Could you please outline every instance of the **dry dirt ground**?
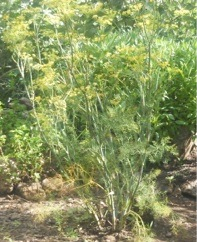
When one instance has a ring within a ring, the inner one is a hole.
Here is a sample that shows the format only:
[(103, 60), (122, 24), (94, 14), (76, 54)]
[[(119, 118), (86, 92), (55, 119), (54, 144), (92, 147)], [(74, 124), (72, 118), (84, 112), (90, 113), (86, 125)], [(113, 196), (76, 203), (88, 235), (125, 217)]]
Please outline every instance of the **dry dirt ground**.
[[(173, 230), (172, 226), (169, 227), (168, 221), (161, 221), (155, 229), (156, 234), (156, 238), (155, 242), (195, 242), (197, 241), (196, 232), (197, 232), (196, 227), (196, 198), (192, 197), (187, 194), (183, 194), (181, 190), (181, 186), (186, 182), (196, 180), (196, 160), (186, 162), (181, 166), (170, 167), (166, 170), (162, 172), (161, 176), (158, 181), (160, 184), (167, 180), (164, 178), (172, 178), (171, 186), (166, 188), (168, 195), (168, 202), (169, 206), (173, 209), (175, 217), (175, 225), (178, 228), (174, 228), (175, 235), (173, 235), (172, 230)], [(165, 190), (165, 184), (164, 187)]]
[[(131, 234), (125, 231), (120, 235), (104, 235), (92, 232), (93, 225), (89, 224), (88, 216), (81, 214), (82, 203), (79, 199), (72, 197), (65, 199), (54, 200), (37, 203), (29, 202), (15, 195), (0, 197), (0, 242), (4, 242), (8, 241), (15, 242), (68, 242), (66, 241), (87, 242), (91, 241), (94, 242), (133, 241)], [(164, 219), (156, 222), (153, 227), (155, 234), (154, 242), (196, 242), (196, 202), (194, 198), (183, 195), (179, 188), (183, 181), (195, 178), (196, 174), (196, 162), (190, 162), (178, 167), (172, 168), (164, 170), (158, 182), (162, 183), (167, 176), (173, 177), (172, 185), (173, 189), (168, 193), (169, 204), (175, 212), (176, 222), (174, 228)]]

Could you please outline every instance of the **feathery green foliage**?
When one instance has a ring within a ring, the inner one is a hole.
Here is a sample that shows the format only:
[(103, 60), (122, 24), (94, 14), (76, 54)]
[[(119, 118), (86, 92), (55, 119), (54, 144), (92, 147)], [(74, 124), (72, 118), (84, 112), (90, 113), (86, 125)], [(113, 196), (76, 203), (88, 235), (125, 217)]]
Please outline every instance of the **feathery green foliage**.
[[(35, 179), (42, 171), (45, 165), (42, 160), (44, 154), (51, 154), (53, 169), (66, 175), (73, 175), (79, 188), (79, 193), (85, 200), (89, 211), (93, 213), (99, 228), (103, 229), (108, 223), (113, 231), (119, 231), (128, 225), (135, 227), (140, 235), (142, 227), (145, 232), (145, 226), (141, 217), (147, 208), (155, 216), (169, 215), (169, 211), (159, 200), (159, 196), (155, 191), (154, 177), (147, 175), (147, 166), (153, 163), (159, 164), (169, 159), (168, 154), (176, 154), (170, 143), (170, 139), (181, 124), (193, 128), (195, 116), (194, 109), (195, 77), (196, 73), (194, 55), (195, 44), (194, 39), (194, 21), (195, 17), (192, 0), (184, 2), (178, 1), (145, 1), (79, 1), (71, 0), (67, 1), (45, 0), (29, 4), (21, 5), (16, 1), (7, 11), (3, 12), (1, 18), (9, 20), (3, 30), (3, 35), (2, 39), (11, 53), (18, 71), (16, 75), (12, 75), (13, 82), (20, 73), (21, 92), (15, 98), (20, 97), (24, 93), (34, 103), (30, 118), (24, 121), (23, 110), (11, 111), (1, 119), (2, 135), (6, 135), (4, 148), (5, 155), (13, 155), (19, 162), (19, 169)], [(149, 195), (152, 199), (149, 204), (145, 192), (148, 188), (150, 192)], [(10, 119), (15, 113), (16, 122)], [(187, 32), (185, 41), (183, 36)], [(185, 110), (181, 112), (184, 104)]]

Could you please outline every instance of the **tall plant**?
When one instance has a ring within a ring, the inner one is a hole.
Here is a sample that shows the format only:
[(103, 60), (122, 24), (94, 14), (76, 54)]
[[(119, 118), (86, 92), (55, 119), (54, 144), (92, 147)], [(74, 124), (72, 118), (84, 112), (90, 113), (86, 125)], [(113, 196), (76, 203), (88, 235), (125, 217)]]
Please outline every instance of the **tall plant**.
[[(90, 2), (86, 3), (75, 1), (42, 1), (39, 8), (25, 8), (10, 24), (4, 34), (4, 39), (14, 53), (13, 57), (18, 67), (25, 85), (27, 94), (33, 103), (33, 115), (37, 122), (37, 126), (43, 139), (51, 151), (60, 171), (74, 173), (80, 187), (79, 192), (86, 201), (87, 206), (94, 215), (100, 229), (109, 223), (113, 231), (120, 231), (130, 219), (136, 226), (144, 223), (136, 210), (143, 188), (150, 185), (144, 173), (147, 163), (161, 160), (164, 152), (171, 149), (167, 146), (169, 139), (154, 140), (156, 119), (159, 114), (160, 105), (166, 85), (166, 72), (162, 71), (165, 66), (168, 56), (163, 53), (168, 50), (158, 49), (156, 43), (160, 37), (157, 31), (160, 27), (158, 8), (151, 5), (133, 3), (125, 14), (133, 14), (135, 31), (127, 26), (117, 30), (114, 19), (118, 16), (117, 11), (100, 3), (94, 4)], [(153, 187), (153, 195), (156, 199), (155, 191)]]
[[(135, 222), (139, 224), (143, 223), (139, 215), (135, 213), (136, 199), (139, 195), (140, 188), (143, 183), (144, 169), (148, 161), (154, 162), (162, 158), (163, 153), (167, 147), (168, 140), (163, 140), (161, 145), (153, 141), (154, 129), (152, 120), (159, 110), (159, 104), (163, 96), (162, 88), (164, 87), (163, 77), (159, 66), (157, 58), (153, 58), (156, 54), (153, 49), (153, 36), (148, 36), (147, 28), (138, 40), (134, 39), (137, 44), (133, 44), (134, 40), (131, 35), (124, 35), (120, 38), (113, 34), (108, 38), (103, 39), (102, 46), (98, 42), (85, 47), (85, 51), (92, 51), (88, 54), (92, 57), (91, 68), (89, 62), (83, 62), (83, 70), (96, 70), (93, 72), (85, 72), (88, 87), (93, 80), (97, 88), (92, 87), (91, 91), (83, 93), (82, 104), (84, 108), (84, 114), (87, 115), (89, 122), (86, 126), (86, 134), (85, 139), (81, 143), (86, 160), (90, 167), (94, 168), (100, 174), (89, 175), (88, 182), (82, 193), (86, 199), (88, 208), (94, 214), (101, 230), (105, 226), (107, 221), (110, 224), (113, 231), (119, 231), (123, 229), (129, 217), (134, 218)], [(101, 53), (105, 52), (105, 58)], [(84, 178), (84, 174), (79, 174)], [(102, 60), (102, 66), (99, 64)]]

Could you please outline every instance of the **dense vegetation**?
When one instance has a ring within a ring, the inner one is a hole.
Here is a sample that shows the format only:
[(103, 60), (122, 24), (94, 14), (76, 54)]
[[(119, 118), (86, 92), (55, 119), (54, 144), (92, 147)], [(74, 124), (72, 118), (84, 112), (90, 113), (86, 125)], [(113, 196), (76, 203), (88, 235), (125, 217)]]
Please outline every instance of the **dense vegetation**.
[[(71, 178), (75, 180), (78, 193), (85, 201), (89, 210), (94, 216), (100, 230), (108, 223), (113, 231), (120, 231), (127, 225), (131, 226), (136, 232), (143, 236), (146, 230), (142, 218), (147, 212), (154, 217), (168, 216), (171, 212), (160, 200), (159, 195), (155, 188), (155, 178), (159, 172), (150, 169), (170, 161), (170, 156), (176, 154), (172, 141), (184, 126), (193, 132), (195, 125), (195, 77), (196, 73), (195, 56), (195, 0), (137, 1), (56, 0), (28, 1), (17, 1), (0, 1), (0, 30), (1, 34), (0, 45), (1, 52), (0, 79), (0, 100), (1, 104), (0, 129), (1, 174), (7, 172), (8, 180), (16, 183), (22, 180), (42, 180), (43, 174), (60, 173), (67, 179)], [(25, 103), (21, 104), (21, 98), (27, 98), (32, 101), (29, 106)]]

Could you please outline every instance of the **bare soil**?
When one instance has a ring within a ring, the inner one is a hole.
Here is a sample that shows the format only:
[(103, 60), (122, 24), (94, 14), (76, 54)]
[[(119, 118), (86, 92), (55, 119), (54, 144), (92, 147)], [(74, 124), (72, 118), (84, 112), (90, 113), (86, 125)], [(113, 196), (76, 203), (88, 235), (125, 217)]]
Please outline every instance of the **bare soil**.
[[(94, 225), (89, 223), (88, 217), (81, 217), (81, 209), (83, 206), (82, 202), (78, 198), (72, 197), (62, 199), (58, 199), (36, 203), (27, 201), (13, 194), (8, 196), (0, 197), (0, 241), (3, 242), (9, 241), (16, 242), (57, 242), (66, 241), (86, 242), (91, 241), (98, 242), (129, 241), (133, 241), (131, 232), (125, 231), (118, 235), (114, 234), (110, 235), (100, 234), (96, 232), (92, 229)], [(154, 242), (196, 242), (196, 202), (194, 198), (186, 196), (181, 193), (180, 187), (183, 182), (187, 180), (194, 179), (196, 176), (196, 163), (193, 161), (178, 167), (169, 167), (164, 170), (158, 181), (160, 184), (164, 184), (162, 189), (168, 191), (169, 206), (174, 210), (177, 223), (174, 229), (168, 220), (162, 219), (154, 222), (153, 229), (155, 235)], [(173, 189), (169, 191), (169, 187), (165, 184), (166, 180), (165, 178), (170, 176), (174, 178), (171, 184)], [(62, 213), (67, 219), (63, 220)], [(79, 218), (78, 223), (76, 223), (77, 217)], [(61, 215), (58, 211), (62, 211)]]
[[(174, 231), (172, 226), (169, 222), (164, 220), (159, 222), (158, 226), (155, 227), (156, 238), (155, 242), (197, 242), (196, 231), (196, 198), (183, 193), (182, 194), (181, 187), (185, 182), (192, 181), (196, 179), (196, 160), (191, 160), (189, 161), (185, 161), (182, 166), (170, 166), (165, 170), (163, 170), (161, 175), (158, 180), (161, 185), (163, 182), (163, 190), (167, 191), (168, 202), (169, 206), (173, 209), (175, 218), (175, 226)], [(173, 179), (170, 185), (166, 186), (166, 179), (170, 177)]]

